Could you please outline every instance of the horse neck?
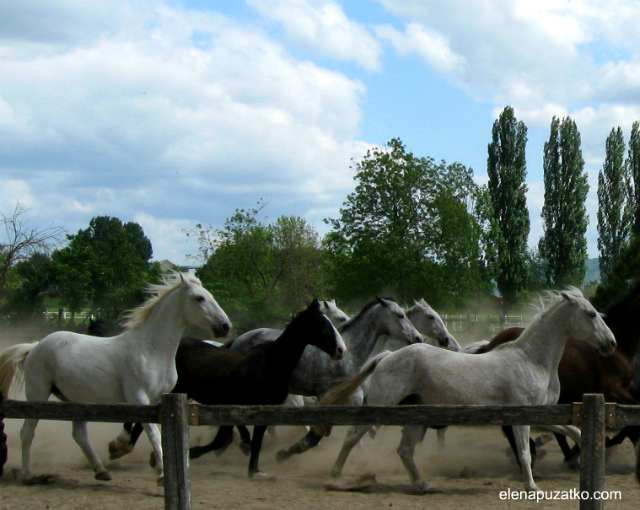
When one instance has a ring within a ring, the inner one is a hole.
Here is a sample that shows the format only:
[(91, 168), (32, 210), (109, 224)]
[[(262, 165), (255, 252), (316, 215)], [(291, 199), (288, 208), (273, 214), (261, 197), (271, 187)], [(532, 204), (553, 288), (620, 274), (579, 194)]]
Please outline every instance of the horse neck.
[(151, 311), (148, 318), (139, 326), (134, 331), (133, 335), (140, 340), (140, 345), (144, 345), (153, 350), (156, 355), (160, 355), (165, 354), (174, 357), (180, 340), (187, 325), (182, 317), (179, 309), (180, 303), (180, 296), (178, 291), (173, 291), (159, 301)]
[(548, 309), (535, 319), (533, 323), (527, 328), (522, 333), (512, 344), (526, 353), (528, 359), (532, 362), (549, 369), (552, 373), (557, 371), (569, 335), (563, 302)]
[(310, 334), (301, 324), (290, 324), (275, 341), (270, 343), (266, 349), (266, 354), (277, 369), (279, 374), (288, 379), (293, 371), (296, 367), (305, 349), (310, 343), (309, 338)]
[(384, 325), (379, 313), (380, 307), (375, 306), (356, 317), (349, 323), (349, 327), (344, 329), (340, 332), (347, 347), (347, 356), (349, 356), (357, 367), (361, 367), (372, 354), (379, 338), (390, 333)]

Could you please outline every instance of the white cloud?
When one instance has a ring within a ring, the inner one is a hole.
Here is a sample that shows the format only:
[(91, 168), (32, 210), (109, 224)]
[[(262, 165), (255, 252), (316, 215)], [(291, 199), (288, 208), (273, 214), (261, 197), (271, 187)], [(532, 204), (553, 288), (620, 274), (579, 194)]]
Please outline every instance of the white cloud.
[(255, 8), (266, 18), (281, 23), (288, 36), (293, 40), (303, 44), (320, 54), (343, 60), (356, 62), (367, 70), (380, 70), (380, 45), (364, 26), (347, 18), (341, 6), (333, 0), (248, 0), (248, 4)]
[[(307, 210), (321, 208), (329, 200), (340, 200), (352, 185), (348, 158), (362, 154), (361, 143), (355, 139), (361, 119), (360, 100), (365, 91), (363, 83), (310, 62), (296, 60), (285, 48), (264, 32), (218, 14), (175, 10), (149, 3), (129, 18), (120, 15), (131, 6), (122, 1), (112, 15), (100, 9), (72, 34), (46, 34), (36, 27), (24, 34), (0, 39), (0, 168), (4, 178), (28, 182), (32, 196), (37, 196), (38, 208), (33, 214), (74, 231), (85, 227), (94, 215), (118, 216), (123, 222), (141, 217), (159, 233), (161, 223), (170, 228), (198, 222), (219, 224), (237, 208), (252, 206), (260, 197), (270, 202), (270, 215), (305, 215)], [(67, 20), (68, 4), (62, 3), (59, 9), (45, 6), (51, 17), (82, 25), (73, 15)], [(91, 37), (99, 13), (106, 28)], [(151, 241), (169, 251), (171, 243), (155, 238)], [(24, 13), (16, 12), (13, 19), (23, 19)]]

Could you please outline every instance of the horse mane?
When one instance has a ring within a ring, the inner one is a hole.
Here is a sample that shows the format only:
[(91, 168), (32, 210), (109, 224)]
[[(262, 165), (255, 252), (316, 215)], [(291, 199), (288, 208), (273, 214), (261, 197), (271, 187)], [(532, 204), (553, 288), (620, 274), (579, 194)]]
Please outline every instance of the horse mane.
[[(564, 300), (561, 295), (561, 291), (546, 291), (540, 294), (539, 304), (531, 303), (539, 311), (536, 315), (517, 338), (511, 342), (507, 342), (496, 346), (494, 350), (502, 348), (520, 342), (526, 341), (531, 334), (546, 315), (552, 310), (561, 305)], [(577, 298), (585, 299), (581, 290), (576, 287), (568, 286), (562, 293), (568, 294)]]
[[(366, 313), (377, 304), (379, 303), (379, 297), (376, 297), (366, 304), (360, 311), (360, 312), (350, 319), (345, 322), (339, 327), (339, 331), (342, 333), (347, 331), (350, 327)], [(389, 301), (393, 301), (393, 299), (388, 297), (381, 298)]]
[(160, 284), (147, 284), (145, 290), (150, 296), (139, 306), (125, 313), (121, 325), (124, 330), (132, 330), (142, 325), (147, 320), (154, 309), (167, 295), (181, 286), (182, 282), (181, 276), (193, 284), (202, 285), (201, 281), (194, 275), (190, 273), (181, 273), (173, 271), (163, 277)]

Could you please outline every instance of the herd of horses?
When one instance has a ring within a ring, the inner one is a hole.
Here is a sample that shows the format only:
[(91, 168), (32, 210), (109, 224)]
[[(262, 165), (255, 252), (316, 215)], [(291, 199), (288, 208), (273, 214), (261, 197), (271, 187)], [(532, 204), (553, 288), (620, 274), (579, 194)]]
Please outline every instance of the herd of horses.
[[(640, 285), (600, 315), (577, 288), (550, 294), (527, 327), (505, 329), (493, 339), (465, 351), (452, 336), (437, 313), (422, 299), (406, 310), (392, 299), (376, 297), (350, 319), (330, 301), (314, 300), (281, 330), (260, 328), (223, 343), (182, 336), (187, 325), (196, 325), (218, 339), (228, 336), (232, 327), (228, 316), (194, 275), (176, 273), (168, 275), (161, 284), (149, 286), (150, 297), (140, 306), (127, 314), (122, 333), (111, 337), (95, 322), (87, 335), (63, 331), (52, 333), (38, 342), (14, 345), (0, 352), (0, 398), (8, 396), (15, 379), (23, 378), (27, 401), (43, 401), (54, 395), (61, 400), (103, 403), (157, 404), (164, 392), (179, 392), (204, 405), (277, 405), (289, 401), (298, 406), (311, 399), (327, 405), (401, 405), (405, 404), (492, 405), (540, 405), (581, 401), (583, 393), (603, 393), (607, 402), (639, 404), (640, 373), (634, 369), (640, 343)], [(122, 433), (108, 446), (112, 460), (131, 451), (143, 430), (153, 446), (152, 461), (160, 485), (164, 476), (159, 428), (156, 424), (125, 424)], [(539, 491), (531, 471), (536, 451), (528, 426), (502, 427), (519, 463), (526, 490)], [(414, 450), (427, 428), (407, 425), (403, 430), (398, 452), (416, 490), (423, 493), (433, 490), (414, 464)], [(251, 435), (246, 427), (237, 427), (249, 458), (248, 475), (253, 478), (267, 476), (259, 469), (259, 458), (266, 427), (254, 426)], [(112, 479), (87, 439), (86, 423), (73, 421), (72, 434), (100, 481)], [(579, 454), (580, 430), (571, 426), (550, 426), (569, 464), (575, 466)], [(330, 430), (311, 427), (297, 443), (276, 453), (279, 462), (315, 447)], [(349, 454), (371, 426), (350, 427), (330, 474), (339, 478)], [(21, 478), (27, 482), (31, 477), (30, 450), (38, 420), (26, 419), (21, 430), (22, 463)], [(211, 443), (189, 449), (194, 459), (210, 451), (222, 451), (233, 441), (233, 427), (221, 426)], [(608, 447), (629, 438), (636, 447), (636, 478), (640, 481), (640, 427), (627, 427), (606, 442)], [(3, 426), (0, 416), (0, 474), (6, 459), (6, 446), (2, 449)], [(385, 350), (389, 338), (405, 346), (393, 351)], [(570, 449), (566, 436), (576, 443)]]

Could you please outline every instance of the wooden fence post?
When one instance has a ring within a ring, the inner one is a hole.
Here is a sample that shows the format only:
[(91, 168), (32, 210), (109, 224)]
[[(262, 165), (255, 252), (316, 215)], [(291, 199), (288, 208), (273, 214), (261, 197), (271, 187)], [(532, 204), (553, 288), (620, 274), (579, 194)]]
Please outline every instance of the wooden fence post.
[(190, 510), (190, 484), (188, 443), (189, 435), (189, 419), (188, 400), (185, 394), (163, 394), (161, 413), (161, 426), (164, 472), (165, 510)]
[(602, 394), (584, 394), (583, 399), (581, 425), (582, 430), (580, 470), (580, 487), (581, 495), (589, 497), (580, 499), (580, 510), (603, 510), (603, 499), (594, 499), (594, 493), (604, 491), (605, 473), (605, 402)]

